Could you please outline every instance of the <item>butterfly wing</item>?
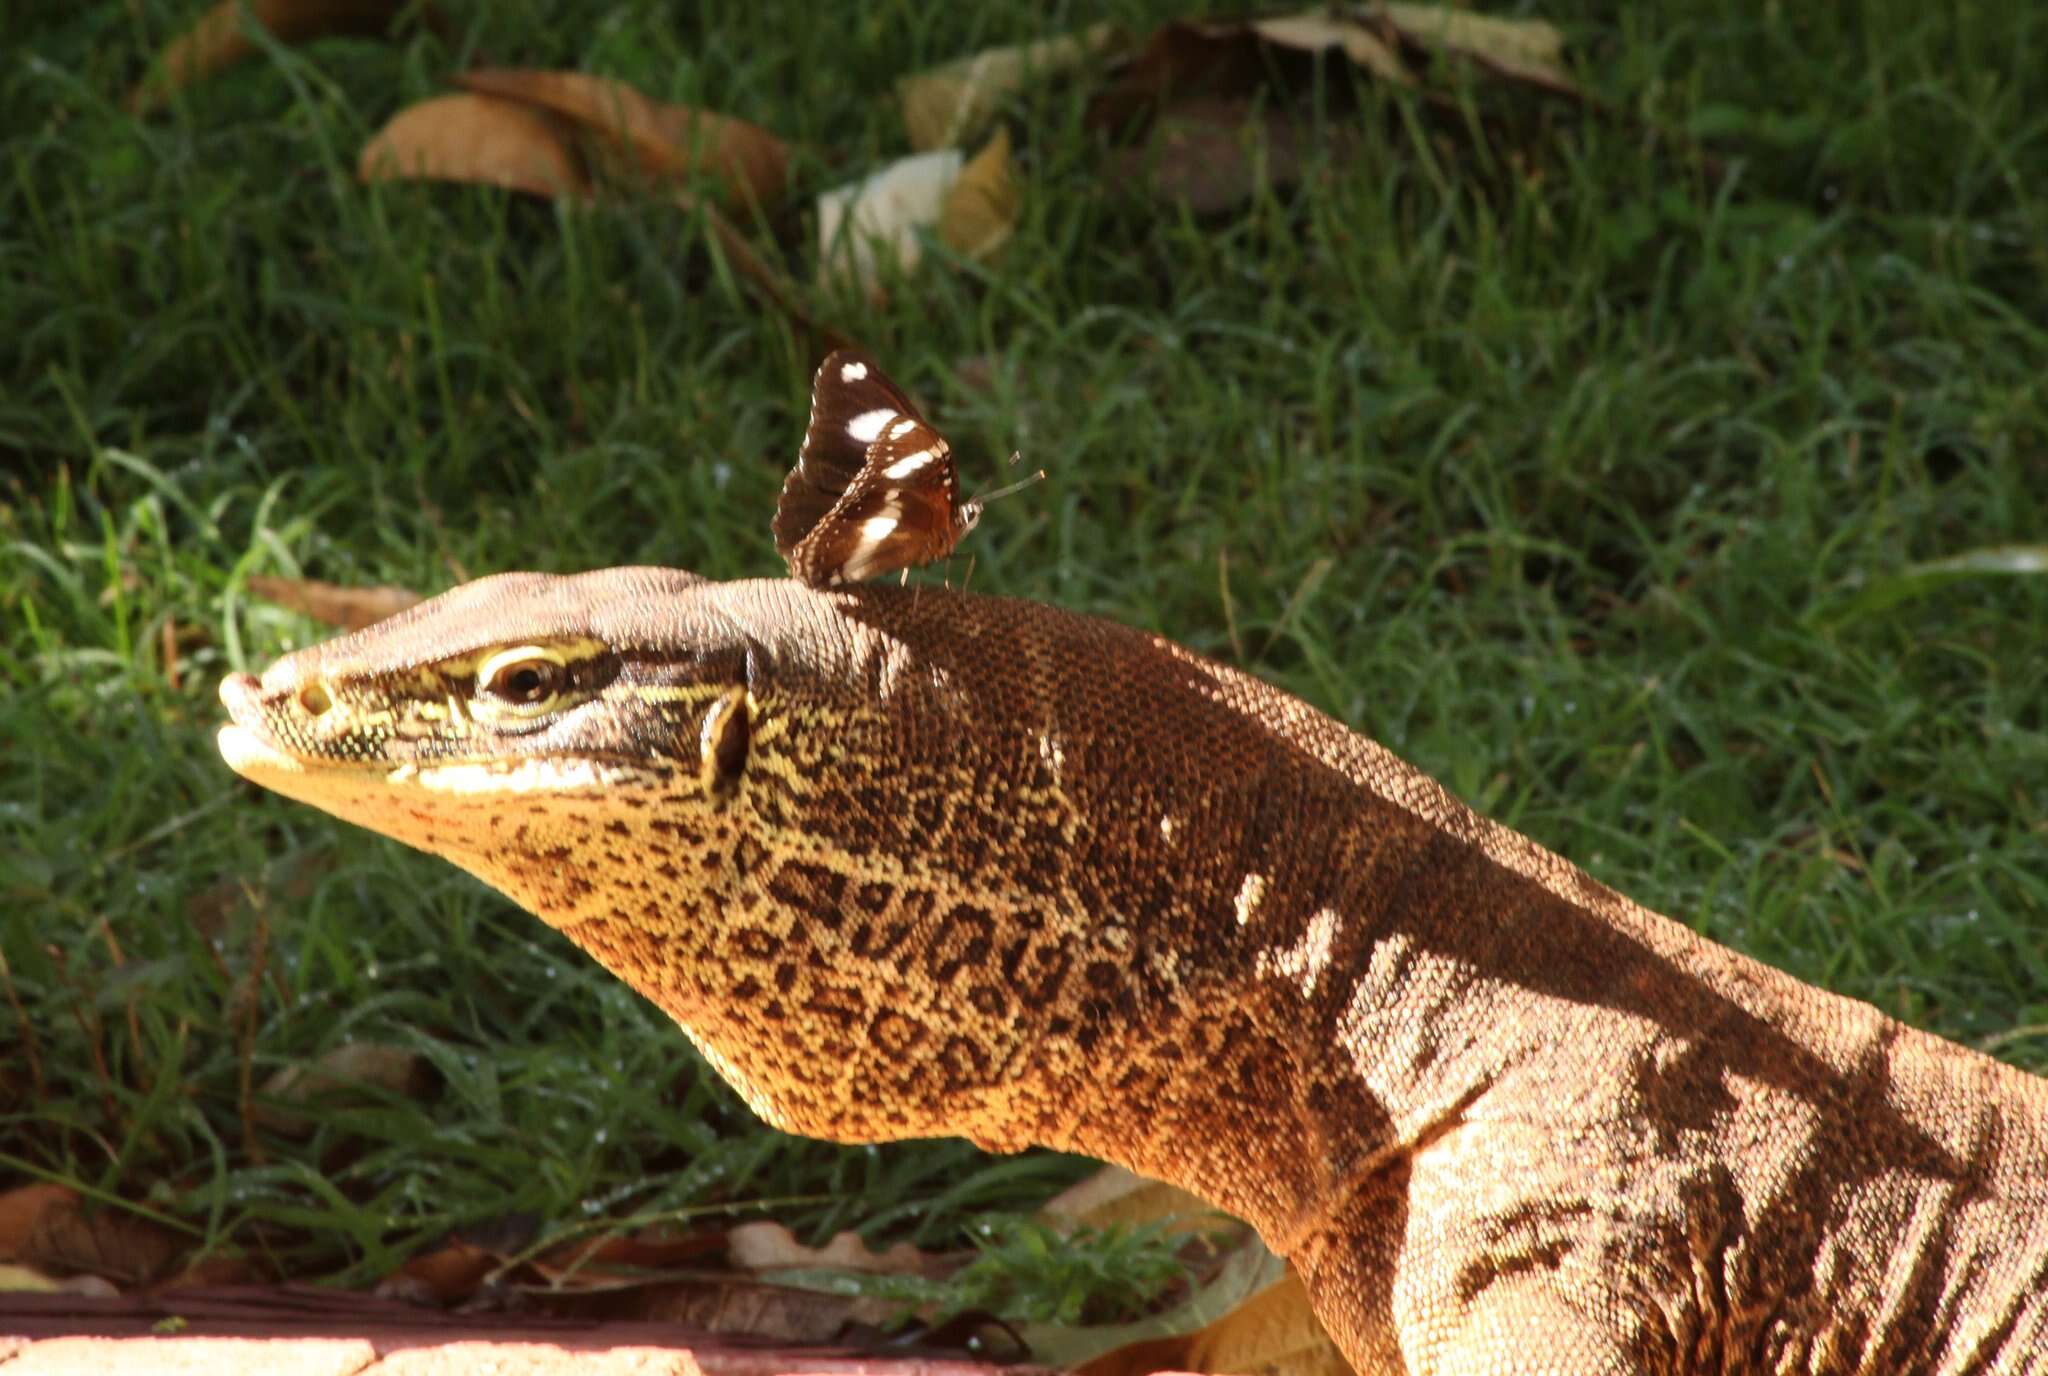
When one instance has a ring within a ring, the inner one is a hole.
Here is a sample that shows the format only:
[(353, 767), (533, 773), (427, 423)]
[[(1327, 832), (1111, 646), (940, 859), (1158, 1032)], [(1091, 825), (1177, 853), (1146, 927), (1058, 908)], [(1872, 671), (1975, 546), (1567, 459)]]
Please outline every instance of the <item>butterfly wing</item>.
[(949, 553), (967, 527), (956, 518), (956, 478), (949, 445), (932, 427), (907, 415), (888, 426), (869, 449), (861, 475), (821, 523), (814, 537), (828, 582), (853, 582), (932, 561)]
[(867, 355), (842, 349), (827, 358), (814, 383), (811, 419), (798, 463), (785, 483), (774, 523), (776, 541), (794, 576), (815, 586), (857, 581), (943, 557), (972, 524), (979, 511), (957, 503), (957, 483), (949, 445)]
[(922, 418), (907, 397), (892, 383), (868, 354), (845, 348), (826, 357), (814, 379), (809, 422), (797, 463), (785, 480), (772, 526), (778, 551), (786, 557), (817, 526), (854, 485), (865, 464), (867, 453), (885, 428), (905, 416), (922, 424)]

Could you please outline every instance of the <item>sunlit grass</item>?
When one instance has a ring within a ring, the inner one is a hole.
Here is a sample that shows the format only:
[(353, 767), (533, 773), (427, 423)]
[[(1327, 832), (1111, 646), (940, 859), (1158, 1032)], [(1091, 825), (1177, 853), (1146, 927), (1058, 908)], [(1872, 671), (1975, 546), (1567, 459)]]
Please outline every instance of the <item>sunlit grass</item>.
[[(973, 585), (1120, 618), (1242, 663), (1382, 739), (1474, 801), (1650, 904), (1794, 973), (2037, 1069), (2048, 1067), (2047, 579), (1986, 575), (1868, 595), (1918, 561), (2046, 540), (2048, 21), (2027, 6), (1873, 4), (1846, 15), (1671, 2), (1613, 21), (1559, 8), (1608, 116), (1536, 107), (1511, 159), (1438, 140), (1417, 111), (1367, 95), (1360, 160), (1217, 222), (1196, 222), (1103, 185), (1070, 96), (1030, 100), (1025, 219), (999, 265), (926, 270), (882, 308), (822, 303), (926, 400), (976, 487), (1017, 447), (1054, 480), (996, 508), (972, 539)], [(473, 189), (355, 185), (353, 150), (455, 61), (430, 38), (277, 52), (137, 125), (116, 104), (146, 53), (192, 5), (52, 11), (0, 78), (0, 676), (0, 946), (10, 1001), (0, 1171), (78, 1181), (305, 1274), (376, 1275), (452, 1227), (526, 1211), (557, 1223), (757, 1199), (806, 1224), (951, 1240), (976, 1210), (1027, 1203), (1074, 1169), (1050, 1157), (995, 1162), (954, 1143), (842, 1151), (764, 1131), (658, 1016), (562, 941), (449, 867), (237, 783), (214, 755), (215, 682), (322, 632), (243, 593), (252, 571), (435, 589), (484, 571), (661, 561), (719, 577), (777, 573), (766, 520), (801, 429), (809, 358), (795, 334), (714, 271), (688, 217), (661, 205), (562, 210)], [(802, 143), (797, 173), (811, 192), (904, 149), (887, 88), (898, 71), (1095, 18), (1096, 10), (867, 7), (837, 26), (781, 3), (668, 11), (567, 4), (478, 10), (460, 20), (471, 57), (593, 69), (753, 119)], [(303, 1139), (244, 1129), (248, 1087), (349, 1040), (410, 1047), (433, 1065), (438, 1092), (325, 1111)]]

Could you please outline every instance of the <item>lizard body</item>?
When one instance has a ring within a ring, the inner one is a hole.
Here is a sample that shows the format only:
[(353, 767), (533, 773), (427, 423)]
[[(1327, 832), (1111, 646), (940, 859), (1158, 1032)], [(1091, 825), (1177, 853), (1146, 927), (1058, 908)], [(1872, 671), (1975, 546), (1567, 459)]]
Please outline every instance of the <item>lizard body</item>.
[(786, 1129), (850, 1142), (955, 1133), (1002, 1151), (1039, 1143), (1098, 1156), (1181, 1185), (1247, 1219), (1300, 1268), (1320, 1318), (1364, 1373), (2016, 1373), (2048, 1371), (2048, 1084), (1726, 950), (1620, 896), (1530, 840), (1480, 817), (1386, 750), (1290, 696), (1156, 636), (1026, 602), (884, 586), (818, 593), (789, 582), (711, 583), (674, 570), (615, 569), (570, 578), (503, 574), (224, 684), (223, 754), (247, 777), (460, 864), (557, 927), (672, 1016), (765, 1119)]

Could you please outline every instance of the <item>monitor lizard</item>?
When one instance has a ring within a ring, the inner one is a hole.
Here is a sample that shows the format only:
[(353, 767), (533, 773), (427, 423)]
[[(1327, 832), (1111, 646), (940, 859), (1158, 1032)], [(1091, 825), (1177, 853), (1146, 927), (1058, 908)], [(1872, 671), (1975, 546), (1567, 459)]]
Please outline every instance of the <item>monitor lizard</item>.
[(854, 1142), (954, 1133), (1001, 1152), (1041, 1144), (1091, 1154), (1183, 1186), (1248, 1220), (1300, 1269), (1320, 1318), (1364, 1373), (2015, 1373), (2048, 1371), (2048, 1083), (1755, 962), (1633, 903), (1534, 842), (1477, 815), (1412, 766), (1301, 701), (1159, 636), (1037, 604), (922, 587), (815, 591), (788, 581), (715, 583), (675, 569), (621, 568), (570, 576), (499, 574), (222, 685), (225, 759), (248, 779), (455, 862), (541, 916), (668, 1013), (765, 1120), (790, 1131)]

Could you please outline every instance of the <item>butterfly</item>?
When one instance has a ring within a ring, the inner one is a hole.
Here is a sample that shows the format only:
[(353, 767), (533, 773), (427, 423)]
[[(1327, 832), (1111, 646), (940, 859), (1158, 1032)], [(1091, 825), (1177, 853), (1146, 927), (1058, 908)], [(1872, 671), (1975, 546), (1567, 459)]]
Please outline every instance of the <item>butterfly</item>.
[(799, 458), (782, 488), (772, 526), (776, 544), (794, 577), (815, 587), (854, 582), (943, 558), (980, 519), (984, 499), (959, 500), (955, 467), (948, 443), (866, 353), (842, 348), (826, 358), (815, 376), (808, 427)]

